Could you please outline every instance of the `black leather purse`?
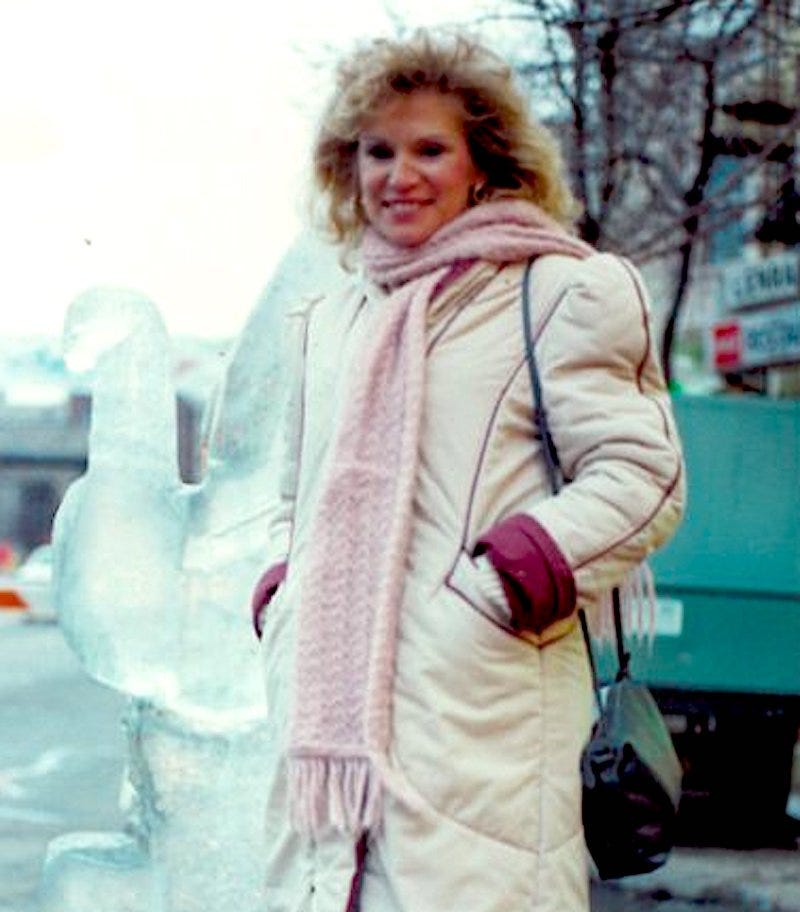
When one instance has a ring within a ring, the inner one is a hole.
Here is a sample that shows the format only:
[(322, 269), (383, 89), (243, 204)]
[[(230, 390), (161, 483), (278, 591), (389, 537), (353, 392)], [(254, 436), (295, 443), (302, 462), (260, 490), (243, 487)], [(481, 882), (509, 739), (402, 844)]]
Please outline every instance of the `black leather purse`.
[[(580, 760), (582, 783), (582, 814), (586, 843), (600, 877), (605, 880), (650, 872), (664, 864), (673, 845), (678, 806), (681, 793), (682, 769), (663, 718), (651, 693), (645, 685), (632, 679), (629, 671), (630, 655), (625, 649), (619, 590), (614, 588), (612, 595), (618, 667), (615, 679), (605, 690), (605, 700), (601, 694), (587, 621), (582, 608), (578, 612), (590, 665), (598, 717)], [(526, 355), (534, 399), (534, 421), (540, 435), (551, 489), (557, 495), (564, 480), (557, 451), (549, 428), (535, 356), (530, 314), (529, 287), (532, 261), (528, 261), (523, 280), (522, 302)]]
[[(664, 721), (653, 697), (645, 685), (631, 679), (628, 668), (629, 654), (624, 651), (618, 593), (613, 592), (615, 625), (620, 663), (616, 678), (606, 689), (605, 701), (601, 701), (593, 658), (590, 659), (599, 715), (581, 758), (581, 773), (583, 785), (582, 810), (585, 839), (599, 875), (604, 880), (646, 873), (664, 865), (673, 845), (676, 820), (681, 791), (682, 770)], [(588, 652), (592, 655), (588, 629), (583, 615), (581, 621)]]

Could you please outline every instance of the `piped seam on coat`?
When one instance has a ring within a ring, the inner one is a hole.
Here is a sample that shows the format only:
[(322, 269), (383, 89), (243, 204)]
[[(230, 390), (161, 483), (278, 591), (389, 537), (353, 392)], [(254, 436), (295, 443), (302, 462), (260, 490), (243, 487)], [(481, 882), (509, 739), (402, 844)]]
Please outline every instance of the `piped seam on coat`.
[[(500, 409), (526, 362), (526, 358), (524, 354), (512, 370), (501, 390), (491, 410), (477, 458), (477, 462), (473, 473), (462, 530), (461, 540), (459, 550), (468, 550), (467, 546), (475, 499), (487, 452), (493, 434)], [(566, 291), (562, 291), (556, 298), (550, 308), (542, 316), (533, 331), (534, 343), (538, 340), (565, 296)], [(531, 440), (535, 441), (539, 435), (533, 420), (530, 421)]]
[[(431, 336), (426, 345), (426, 356), (429, 355), (446, 334), (449, 329), (474, 301), (500, 274), (500, 270), (489, 275), (483, 282), (479, 282), (476, 287), (471, 290), (467, 298), (454, 307), (441, 326)], [(472, 261), (461, 272), (456, 275), (454, 281), (468, 273), (476, 261)], [(439, 286), (434, 290), (433, 297), (439, 292)]]

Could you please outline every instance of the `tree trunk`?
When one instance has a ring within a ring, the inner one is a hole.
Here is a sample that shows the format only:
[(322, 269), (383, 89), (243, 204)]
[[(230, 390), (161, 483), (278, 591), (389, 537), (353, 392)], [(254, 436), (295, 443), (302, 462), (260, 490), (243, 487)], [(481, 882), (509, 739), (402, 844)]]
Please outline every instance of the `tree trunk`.
[(677, 329), (678, 320), (688, 286), (689, 280), (692, 256), (694, 248), (694, 237), (689, 237), (680, 247), (680, 263), (678, 279), (662, 339), (662, 363), (665, 379), (669, 387), (673, 379), (672, 374), (671, 356)]
[(662, 339), (662, 364), (665, 378), (668, 384), (672, 381), (672, 351), (676, 336), (677, 326), (688, 285), (695, 242), (700, 228), (700, 213), (717, 153), (718, 146), (713, 129), (714, 118), (717, 108), (715, 62), (713, 58), (704, 62), (705, 83), (704, 88), (705, 105), (700, 143), (701, 153), (698, 169), (691, 187), (685, 195), (688, 214), (684, 221), (684, 239), (679, 249), (680, 262), (678, 277), (672, 303)]

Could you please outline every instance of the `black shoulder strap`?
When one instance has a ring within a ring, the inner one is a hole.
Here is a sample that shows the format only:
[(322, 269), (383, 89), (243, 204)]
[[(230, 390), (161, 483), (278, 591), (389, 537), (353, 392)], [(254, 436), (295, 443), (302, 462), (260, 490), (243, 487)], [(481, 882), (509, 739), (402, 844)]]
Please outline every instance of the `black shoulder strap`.
[(524, 339), (526, 351), (526, 358), (534, 402), (533, 420), (543, 444), (543, 450), (549, 482), (553, 493), (557, 493), (562, 484), (563, 478), (558, 454), (550, 430), (542, 393), (541, 381), (535, 355), (531, 315), (530, 294), (530, 276), (534, 260), (530, 258), (526, 263), (522, 286), (522, 307)]
[[(563, 474), (557, 450), (550, 429), (542, 392), (542, 386), (535, 355), (535, 343), (532, 328), (530, 293), (530, 279), (534, 258), (530, 258), (526, 264), (522, 284), (522, 316), (526, 358), (534, 402), (533, 420), (542, 441), (542, 449), (551, 491), (557, 495), (563, 484)], [(630, 655), (625, 649), (623, 628), (622, 624), (619, 589), (615, 587), (612, 591), (612, 597), (618, 664), (617, 681), (628, 677)], [(587, 620), (583, 610), (579, 609), (579, 617), (591, 669), (593, 686), (598, 704), (600, 706), (599, 686), (596, 671), (596, 665)]]

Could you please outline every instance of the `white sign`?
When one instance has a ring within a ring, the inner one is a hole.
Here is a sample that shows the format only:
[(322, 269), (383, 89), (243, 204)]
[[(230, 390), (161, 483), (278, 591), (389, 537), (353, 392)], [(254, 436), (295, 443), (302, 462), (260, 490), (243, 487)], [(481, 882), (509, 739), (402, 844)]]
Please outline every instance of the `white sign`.
[(681, 600), (673, 598), (657, 598), (654, 625), (654, 631), (657, 636), (678, 637), (682, 634), (683, 628), (684, 606)]
[(737, 262), (725, 268), (722, 274), (722, 302), (725, 310), (734, 310), (789, 300), (800, 297), (800, 258), (797, 253), (786, 253), (754, 262)]
[(747, 369), (800, 362), (800, 302), (763, 310), (732, 315), (729, 319), (717, 323), (711, 327), (711, 346), (714, 366), (720, 371), (731, 372)]

